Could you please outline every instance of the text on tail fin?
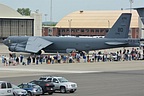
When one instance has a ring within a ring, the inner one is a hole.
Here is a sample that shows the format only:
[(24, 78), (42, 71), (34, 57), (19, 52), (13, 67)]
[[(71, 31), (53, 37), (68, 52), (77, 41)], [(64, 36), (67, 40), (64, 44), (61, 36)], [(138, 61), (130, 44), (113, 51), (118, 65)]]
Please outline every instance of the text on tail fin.
[(131, 14), (132, 13), (122, 13), (120, 17), (118, 19), (114, 24), (110, 30), (106, 35), (105, 38), (128, 38), (129, 29), (130, 29)]

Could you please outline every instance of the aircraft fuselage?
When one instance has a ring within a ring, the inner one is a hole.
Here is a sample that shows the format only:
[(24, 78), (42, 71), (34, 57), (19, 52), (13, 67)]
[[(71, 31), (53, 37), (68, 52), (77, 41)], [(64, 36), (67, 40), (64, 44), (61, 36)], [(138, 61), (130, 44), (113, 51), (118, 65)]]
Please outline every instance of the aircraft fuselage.
[[(71, 37), (55, 37), (46, 36), (42, 37), (39, 37), (37, 38), (41, 38), (48, 41), (53, 42), (52, 44), (42, 49), (43, 50), (47, 53), (49, 52), (52, 53), (60, 52), (61, 53), (65, 53), (68, 51), (66, 50), (86, 51), (96, 50), (105, 49), (113, 48), (124, 47), (139, 47), (139, 39), (121, 38), (120, 39), (116, 38), (87, 38)], [(25, 51), (25, 47), (26, 47), (29, 36), (12, 36), (8, 37), (6, 42), (5, 44), (11, 48), (10, 50), (16, 52), (27, 52)], [(17, 49), (17, 50), (15, 49), (16, 47)]]

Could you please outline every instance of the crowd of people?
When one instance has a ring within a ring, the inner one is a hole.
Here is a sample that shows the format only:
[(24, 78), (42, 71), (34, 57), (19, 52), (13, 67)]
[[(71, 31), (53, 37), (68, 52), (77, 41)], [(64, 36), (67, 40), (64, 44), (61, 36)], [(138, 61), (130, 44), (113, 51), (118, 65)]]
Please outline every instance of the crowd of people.
[(124, 48), (123, 50), (119, 50), (115, 52), (99, 51), (95, 51), (91, 54), (87, 54), (82, 52), (74, 52), (67, 54), (62, 54), (58, 53), (54, 55), (46, 54), (37, 55), (35, 54), (28, 56), (25, 57), (25, 56), (21, 54), (18, 57), (15, 53), (13, 54), (10, 53), (8, 57), (7, 57), (3, 55), (1, 56), (2, 62), (2, 63), (4, 66), (8, 66), (13, 65), (13, 66), (21, 64), (24, 65), (36, 64), (36, 65), (45, 63), (46, 64), (64, 63), (72, 63), (89, 62), (98, 62), (102, 61), (100, 62), (113, 61), (126, 61), (135, 60), (139, 60), (143, 58), (141, 51), (140, 52), (138, 48), (132, 48), (131, 50), (127, 49)]

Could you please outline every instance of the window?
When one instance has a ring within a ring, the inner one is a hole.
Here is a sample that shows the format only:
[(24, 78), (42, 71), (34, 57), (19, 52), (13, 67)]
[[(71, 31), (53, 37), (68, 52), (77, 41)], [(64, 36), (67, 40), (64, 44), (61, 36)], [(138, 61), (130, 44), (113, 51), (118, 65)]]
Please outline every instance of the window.
[(6, 87), (6, 83), (2, 83), (1, 85), (1, 89), (5, 89)]
[(38, 80), (46, 80), (46, 78), (41, 78)]
[(75, 29), (70, 30), (73, 32), (75, 32)]
[(65, 29), (67, 30), (68, 33), (69, 31), (69, 29)]
[(109, 30), (110, 29), (106, 29), (106, 34)]
[(47, 81), (52, 81), (52, 78), (48, 78)]
[(62, 32), (65, 32), (65, 29), (62, 29)]
[(84, 32), (84, 29), (81, 29), (81, 32)]
[(12, 85), (9, 83), (7, 83), (7, 87), (10, 88), (12, 88)]
[(96, 32), (99, 32), (98, 28), (97, 30), (96, 28)]
[(58, 80), (54, 78), (53, 81), (53, 82), (57, 83), (58, 81)]
[(87, 33), (88, 31), (89, 33), (89, 29), (85, 29)]
[(61, 31), (62, 30), (58, 30), (59, 34)]
[(76, 32), (80, 32), (80, 30), (78, 29), (76, 29)]
[(23, 88), (29, 88), (29, 87), (26, 83), (25, 85), (24, 83)]
[(94, 32), (94, 29), (91, 29), (91, 32)]
[(101, 29), (100, 32), (103, 32), (105, 30)]

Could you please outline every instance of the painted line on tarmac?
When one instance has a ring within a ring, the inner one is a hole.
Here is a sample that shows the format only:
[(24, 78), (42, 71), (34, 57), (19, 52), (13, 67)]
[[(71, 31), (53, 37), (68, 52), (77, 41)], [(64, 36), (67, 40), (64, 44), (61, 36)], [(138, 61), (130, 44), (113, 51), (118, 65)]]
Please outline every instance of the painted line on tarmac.
[(74, 71), (60, 70), (56, 70), (42, 69), (28, 69), (20, 68), (16, 69), (12, 68), (0, 68), (0, 71), (17, 71), (21, 72), (19, 71), (24, 72), (49, 72), (62, 73), (96, 73), (94, 72), (99, 73), (104, 72), (102, 71)]

